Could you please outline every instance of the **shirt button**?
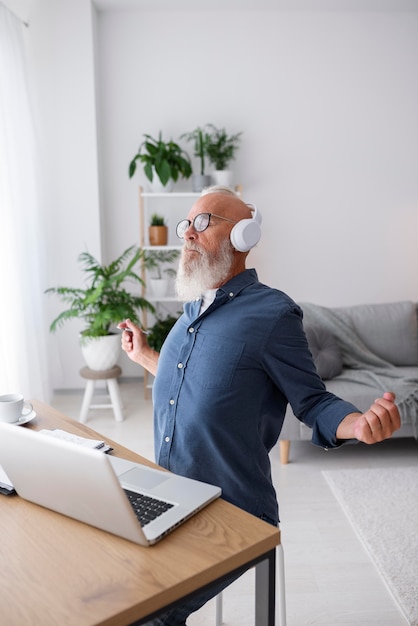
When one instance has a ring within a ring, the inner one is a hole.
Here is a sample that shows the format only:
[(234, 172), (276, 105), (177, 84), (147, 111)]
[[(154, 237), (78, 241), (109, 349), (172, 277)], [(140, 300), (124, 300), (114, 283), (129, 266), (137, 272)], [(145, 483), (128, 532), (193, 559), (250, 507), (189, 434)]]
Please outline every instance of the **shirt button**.
[(182, 363), (178, 363), (177, 367), (179, 368), (177, 369), (182, 369), (183, 368), (183, 364)]
[(165, 441), (166, 443), (170, 442), (170, 437), (166, 436), (168, 437), (165, 437)]
[(170, 399), (169, 403), (170, 405), (174, 405), (174, 400), (172, 399)]
[(194, 328), (192, 327), (189, 328), (189, 333), (193, 333), (194, 332)]
[(229, 298), (230, 296), (232, 298), (234, 295), (233, 291), (232, 293), (231, 291), (229, 294)]

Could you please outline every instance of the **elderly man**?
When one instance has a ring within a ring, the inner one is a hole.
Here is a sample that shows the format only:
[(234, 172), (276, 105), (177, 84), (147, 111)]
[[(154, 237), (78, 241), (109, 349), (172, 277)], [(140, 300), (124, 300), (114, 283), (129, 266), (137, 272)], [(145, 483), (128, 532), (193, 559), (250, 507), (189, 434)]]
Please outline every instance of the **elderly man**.
[[(371, 444), (389, 437), (400, 427), (400, 418), (393, 393), (384, 393), (363, 415), (351, 404), (327, 392), (315, 369), (302, 326), (302, 311), (287, 295), (260, 283), (254, 269), (246, 269), (247, 255), (260, 238), (260, 216), (255, 207), (245, 204), (231, 189), (214, 187), (206, 189), (191, 209), (187, 218), (177, 225), (177, 234), (184, 242), (176, 284), (178, 297), (185, 302), (183, 314), (172, 329), (159, 355), (150, 348), (142, 330), (127, 320), (119, 326), (130, 331), (122, 334), (122, 347), (130, 358), (156, 375), (153, 391), (154, 411), (155, 458), (159, 464), (176, 473), (221, 486), (223, 498), (272, 524), (278, 524), (278, 504), (271, 478), (269, 452), (278, 440), (288, 401), (299, 419), (313, 429), (313, 443), (327, 448), (340, 446), (344, 440), (355, 439)], [(152, 623), (178, 626), (186, 623), (187, 616), (210, 598), (204, 597), (199, 604), (175, 611)]]

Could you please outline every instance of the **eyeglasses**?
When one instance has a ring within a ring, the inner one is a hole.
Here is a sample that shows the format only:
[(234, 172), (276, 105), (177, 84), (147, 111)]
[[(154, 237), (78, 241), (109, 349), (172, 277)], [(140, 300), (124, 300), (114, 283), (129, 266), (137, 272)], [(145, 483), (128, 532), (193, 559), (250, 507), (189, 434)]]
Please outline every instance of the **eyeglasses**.
[(192, 221), (185, 219), (181, 221), (177, 224), (176, 231), (177, 236), (182, 240), (188, 228), (192, 225), (196, 232), (201, 232), (205, 231), (208, 227), (210, 223), (212, 217), (213, 217), (236, 224), (238, 222), (215, 214), (209, 213), (203, 213), (196, 215)]

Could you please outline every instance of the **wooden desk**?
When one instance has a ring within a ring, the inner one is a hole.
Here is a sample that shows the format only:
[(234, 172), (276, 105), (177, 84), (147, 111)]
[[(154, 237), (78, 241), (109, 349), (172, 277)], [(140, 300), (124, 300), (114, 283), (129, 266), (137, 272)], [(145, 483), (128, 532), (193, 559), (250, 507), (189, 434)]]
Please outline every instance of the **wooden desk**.
[[(257, 613), (261, 610), (262, 616), (257, 618), (257, 623), (274, 626), (275, 547), (280, 544), (280, 531), (220, 499), (214, 502), (154, 546), (145, 548), (25, 501), (17, 496), (0, 496), (1, 537), (0, 542), (0, 623), (9, 626), (93, 626), (125, 626), (134, 622), (143, 623), (152, 615), (237, 569), (258, 563), (269, 579), (268, 590), (264, 584), (258, 586), (260, 592)], [(79, 435), (98, 438), (96, 432), (37, 401), (33, 401), (38, 417), (25, 428), (61, 428)], [(115, 455), (154, 466), (151, 462), (112, 441), (106, 440), (113, 446)]]

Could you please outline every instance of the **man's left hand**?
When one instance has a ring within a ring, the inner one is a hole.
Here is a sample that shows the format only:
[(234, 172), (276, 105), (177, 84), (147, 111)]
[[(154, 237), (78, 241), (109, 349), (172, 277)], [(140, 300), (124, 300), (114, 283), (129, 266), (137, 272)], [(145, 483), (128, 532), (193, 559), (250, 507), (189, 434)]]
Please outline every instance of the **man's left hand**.
[(377, 399), (365, 413), (361, 414), (355, 413), (347, 415), (338, 426), (336, 434), (338, 439), (347, 439), (354, 438), (367, 444), (373, 444), (384, 440), (392, 436), (393, 433), (400, 428), (401, 424), (399, 411), (395, 403), (395, 395), (391, 392), (385, 392), (382, 397)]

